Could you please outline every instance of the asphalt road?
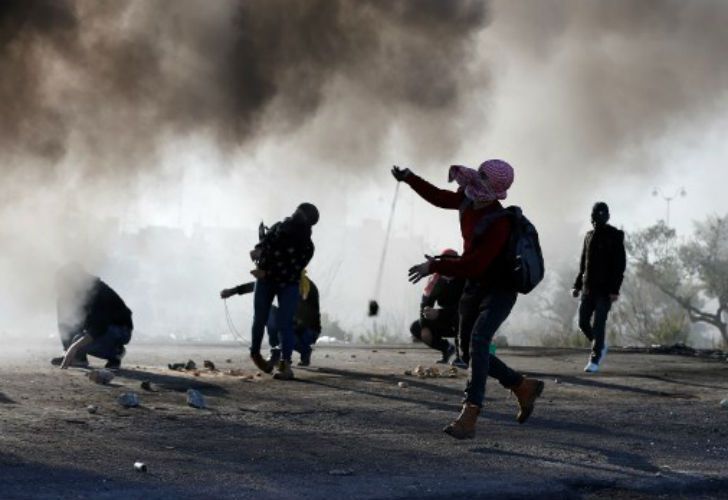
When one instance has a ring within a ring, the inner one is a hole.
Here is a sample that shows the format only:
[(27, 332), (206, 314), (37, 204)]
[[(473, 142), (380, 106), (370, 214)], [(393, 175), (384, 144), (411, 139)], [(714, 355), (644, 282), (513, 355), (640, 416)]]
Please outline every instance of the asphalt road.
[[(546, 390), (529, 422), (517, 425), (515, 400), (494, 381), (489, 381), (486, 405), (474, 440), (456, 441), (440, 431), (457, 413), (466, 375), (463, 371), (453, 378), (420, 378), (403, 374), (419, 365), (430, 368), (438, 355), (419, 346), (379, 347), (321, 347), (315, 351), (311, 368), (296, 370), (297, 381), (285, 382), (258, 375), (242, 348), (231, 346), (160, 347), (132, 345), (124, 368), (108, 386), (89, 381), (84, 370), (61, 371), (48, 364), (51, 348), (7, 350), (0, 355), (0, 498), (125, 499), (186, 498), (325, 499), (421, 498), (728, 498), (728, 412), (718, 402), (728, 397), (728, 364), (724, 361), (612, 351), (601, 374), (583, 374), (586, 350), (517, 348), (499, 350), (499, 355), (514, 368), (546, 381)], [(218, 371), (170, 372), (167, 362), (213, 360)], [(205, 396), (209, 409), (197, 410), (186, 405), (185, 391), (195, 388)], [(115, 398), (132, 390), (142, 399), (139, 408), (121, 408)], [(135, 461), (145, 462), (149, 472), (134, 472)], [(152, 392), (139, 387), (142, 381), (151, 381)], [(88, 413), (87, 405), (97, 406), (97, 413)]]

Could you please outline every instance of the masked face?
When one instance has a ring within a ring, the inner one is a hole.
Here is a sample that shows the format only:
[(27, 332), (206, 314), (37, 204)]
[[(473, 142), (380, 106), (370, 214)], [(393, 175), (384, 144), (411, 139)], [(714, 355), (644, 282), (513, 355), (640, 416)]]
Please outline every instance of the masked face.
[(595, 228), (600, 227), (606, 225), (610, 217), (609, 210), (608, 206), (603, 202), (599, 202), (594, 205), (592, 211), (591, 218), (592, 224)]

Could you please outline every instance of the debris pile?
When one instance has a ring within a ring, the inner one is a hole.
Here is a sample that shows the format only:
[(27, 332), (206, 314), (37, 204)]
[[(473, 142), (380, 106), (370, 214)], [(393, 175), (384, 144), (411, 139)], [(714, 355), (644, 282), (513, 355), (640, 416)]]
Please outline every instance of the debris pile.
[(435, 366), (426, 368), (419, 364), (414, 370), (407, 370), (403, 373), (408, 376), (415, 376), (419, 378), (456, 378), (458, 375), (458, 369), (453, 366), (448, 366), (445, 370)]
[(696, 349), (687, 345), (682, 342), (680, 342), (670, 345), (654, 344), (648, 347), (627, 347), (624, 351), (631, 352), (646, 352), (652, 354), (663, 354), (689, 356), (696, 357), (728, 361), (728, 352), (716, 349)]

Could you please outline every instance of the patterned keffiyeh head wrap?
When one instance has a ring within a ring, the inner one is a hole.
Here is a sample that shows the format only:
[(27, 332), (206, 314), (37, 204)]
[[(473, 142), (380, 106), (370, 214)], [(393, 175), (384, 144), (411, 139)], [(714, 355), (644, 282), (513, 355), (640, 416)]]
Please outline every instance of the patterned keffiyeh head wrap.
[(471, 201), (487, 201), (502, 200), (507, 197), (507, 191), (514, 181), (514, 171), (510, 164), (502, 160), (496, 159), (485, 161), (476, 169), (458, 165), (451, 166), (449, 173), (449, 182), (455, 181), (460, 186), (464, 188), (465, 194)]

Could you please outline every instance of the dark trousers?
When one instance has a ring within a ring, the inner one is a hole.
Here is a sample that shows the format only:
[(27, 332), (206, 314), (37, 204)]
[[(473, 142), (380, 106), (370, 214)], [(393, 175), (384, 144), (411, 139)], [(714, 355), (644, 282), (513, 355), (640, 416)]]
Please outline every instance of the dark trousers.
[(256, 282), (254, 294), (254, 315), (251, 336), (252, 335), (250, 353), (260, 353), (261, 347), (273, 301), (276, 297), (278, 301), (278, 315), (277, 315), (283, 360), (290, 362), (295, 342), (294, 331), (294, 317), (300, 296), (298, 284), (282, 285), (270, 282), (264, 279), (260, 279)]
[(523, 376), (511, 369), (496, 356), (490, 353), (490, 344), (497, 330), (509, 315), (516, 301), (517, 293), (512, 291), (484, 290), (478, 285), (468, 284), (460, 302), (460, 340), (461, 346), (470, 345), (466, 348), (471, 366), (471, 373), (465, 389), (465, 400), (480, 407), (484, 403), (486, 380), (488, 376), (494, 377), (506, 388), (515, 388), (522, 382)]
[[(428, 320), (424, 318), (413, 322), (410, 328), (412, 336), (422, 341), (430, 347), (444, 353), (447, 352), (451, 344), (444, 337), (452, 337), (456, 335), (456, 325), (453, 325), (453, 320), (449, 318), (440, 319), (439, 317), (434, 320)], [(423, 334), (423, 329), (427, 329), (429, 334)]]
[[(131, 340), (132, 329), (126, 326), (116, 325), (109, 325), (105, 331), (100, 335), (94, 336), (93, 342), (77, 352), (76, 359), (85, 361), (86, 356), (89, 355), (107, 360), (118, 359), (124, 351), (124, 347)], [(61, 331), (61, 341), (66, 351), (74, 342), (82, 337), (86, 332), (79, 330), (64, 330)]]
[[(309, 328), (301, 327), (294, 327), (294, 343), (293, 350), (301, 354), (302, 358), (310, 357), (312, 351), (312, 347), (318, 338), (318, 334)], [(271, 310), (266, 328), (267, 328), (269, 343), (274, 358), (280, 357), (281, 346), (279, 321), (278, 316), (279, 312), (278, 308), (274, 306)]]
[(600, 362), (603, 349), (605, 345), (605, 340), (606, 324), (608, 316), (612, 303), (608, 294), (600, 293), (590, 292), (588, 293), (583, 293), (579, 309), (579, 327), (584, 334), (592, 343), (591, 361), (596, 364)]

